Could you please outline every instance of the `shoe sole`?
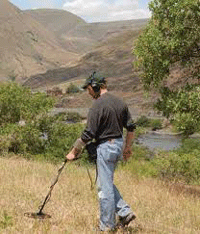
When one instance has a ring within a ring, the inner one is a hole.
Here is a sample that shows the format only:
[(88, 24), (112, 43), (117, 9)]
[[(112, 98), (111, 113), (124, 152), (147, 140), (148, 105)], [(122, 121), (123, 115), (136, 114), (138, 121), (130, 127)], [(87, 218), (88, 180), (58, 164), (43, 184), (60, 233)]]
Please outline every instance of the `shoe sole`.
[(121, 221), (121, 224), (120, 222), (119, 226), (125, 228), (123, 227), (127, 227), (130, 223), (132, 221), (135, 219), (136, 219), (136, 215), (134, 214), (130, 214), (132, 215), (128, 215), (125, 219), (126, 220)]

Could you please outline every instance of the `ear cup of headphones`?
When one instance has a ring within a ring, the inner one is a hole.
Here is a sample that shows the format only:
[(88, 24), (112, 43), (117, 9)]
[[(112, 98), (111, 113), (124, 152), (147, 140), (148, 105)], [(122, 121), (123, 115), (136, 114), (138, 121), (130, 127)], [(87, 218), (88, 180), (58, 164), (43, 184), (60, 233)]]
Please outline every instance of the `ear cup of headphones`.
[(96, 72), (92, 72), (94, 73), (90, 76), (91, 79), (90, 84), (93, 89), (94, 92), (98, 93), (100, 90), (101, 84), (105, 84), (106, 82), (104, 77), (98, 78), (100, 77), (95, 77)]
[(91, 81), (91, 87), (92, 87), (94, 92), (99, 92), (100, 90), (100, 85), (96, 82), (94, 76)]
[(100, 90), (100, 86), (96, 84), (96, 82), (93, 83), (95, 84), (92, 84), (93, 91), (95, 92), (99, 92)]

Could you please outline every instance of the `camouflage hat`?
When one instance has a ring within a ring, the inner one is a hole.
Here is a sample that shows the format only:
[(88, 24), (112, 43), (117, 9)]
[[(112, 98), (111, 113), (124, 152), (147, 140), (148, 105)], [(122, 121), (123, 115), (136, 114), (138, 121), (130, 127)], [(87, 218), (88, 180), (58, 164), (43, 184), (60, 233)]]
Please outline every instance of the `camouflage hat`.
[(102, 84), (106, 84), (106, 82), (105, 78), (96, 74), (96, 72), (93, 72), (92, 75), (87, 78), (84, 85), (81, 87), (84, 89), (86, 89), (90, 84), (93, 88), (94, 84), (95, 86), (99, 86), (99, 88)]

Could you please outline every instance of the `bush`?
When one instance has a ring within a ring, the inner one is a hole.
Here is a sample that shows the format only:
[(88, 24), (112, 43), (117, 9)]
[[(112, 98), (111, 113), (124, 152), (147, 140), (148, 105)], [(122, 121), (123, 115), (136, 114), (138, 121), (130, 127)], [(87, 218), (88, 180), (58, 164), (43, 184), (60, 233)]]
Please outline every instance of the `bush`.
[(174, 180), (180, 180), (184, 181), (188, 183), (198, 183), (199, 185), (200, 177), (200, 139), (184, 139), (180, 148), (175, 150), (171, 152), (165, 153), (164, 152), (160, 153), (156, 156), (152, 162), (155, 166), (157, 169), (159, 177), (160, 176), (167, 179)]
[[(84, 127), (82, 124), (66, 124), (62, 122), (62, 116), (49, 116), (48, 112), (53, 106), (56, 100), (41, 93), (31, 93), (30, 89), (21, 86), (12, 82), (13, 83), (4, 84), (0, 86), (0, 153), (13, 153), (22, 155), (26, 157), (26, 155), (43, 155), (47, 158), (55, 160), (63, 159), (64, 156), (71, 147), (74, 142), (79, 136)], [(65, 117), (77, 121), (81, 117), (74, 113), (70, 113)], [(23, 119), (25, 124), (21, 125), (20, 126), (19, 121)]]
[(175, 151), (180, 154), (189, 153), (197, 152), (199, 151), (200, 153), (200, 139), (192, 139), (186, 138), (188, 139), (184, 139), (183, 138), (182, 143), (180, 148)]
[(41, 133), (39, 129), (35, 127), (33, 123), (27, 123), (26, 125), (22, 126), (15, 124), (9, 124), (5, 126), (4, 127), (0, 133), (0, 138), (5, 139), (1, 142), (0, 147), (0, 151), (5, 152), (12, 152), (16, 154), (24, 154), (29, 153), (33, 154), (42, 153), (44, 150), (44, 142), (42, 138), (41, 137)]
[(180, 154), (176, 152), (165, 153), (161, 153), (157, 155), (157, 156), (152, 162), (153, 164), (156, 168), (160, 177), (171, 180), (180, 181), (184, 181), (187, 183), (199, 183), (200, 177), (200, 159), (199, 155), (200, 151), (197, 152), (199, 153), (196, 152), (184, 154)]
[(141, 135), (146, 134), (147, 130), (143, 127), (137, 126), (137, 127), (134, 132), (135, 137), (137, 138)]
[(158, 129), (162, 129), (162, 121), (159, 119), (152, 119), (150, 123), (151, 129), (154, 131)]
[(153, 159), (153, 153), (151, 152), (146, 148), (140, 145), (133, 144), (132, 151), (132, 158), (128, 161), (126, 163), (122, 163), (123, 170), (124, 169), (129, 171), (132, 173), (137, 176), (143, 176), (147, 177), (152, 176), (154, 177), (157, 176), (157, 171), (155, 167), (151, 162)]
[(68, 112), (66, 115), (66, 121), (70, 121), (76, 123), (76, 122), (80, 122), (82, 119), (81, 115), (79, 113), (75, 112)]
[(139, 126), (145, 127), (149, 127), (150, 123), (150, 120), (145, 116), (141, 116), (141, 117), (137, 119), (136, 124)]
[(46, 94), (42, 93), (32, 93), (30, 89), (26, 87), (23, 87), (18, 84), (17, 84), (13, 82), (9, 83), (5, 83), (1, 85), (0, 86), (0, 126), (9, 123), (16, 123), (20, 121), (20, 120), (24, 120), (27, 122), (35, 121), (35, 120), (37, 116), (47, 112), (54, 106), (55, 100), (55, 99), (46, 96)]
[(45, 158), (47, 158), (55, 161), (63, 159), (65, 154), (69, 151), (75, 141), (80, 135), (85, 125), (79, 124), (69, 124), (67, 125), (60, 122), (54, 122), (52, 117), (50, 120), (49, 118), (39, 120), (42, 122), (35, 124), (27, 124), (23, 126), (16, 125), (4, 127), (4, 133), (1, 132), (0, 135), (1, 142), (0, 143), (0, 152), (3, 153), (13, 152), (13, 153), (22, 155), (26, 156), (26, 154), (33, 155), (43, 154)]
[(74, 122), (72, 123), (80, 122), (82, 119), (81, 115), (79, 113), (75, 112), (66, 112), (68, 113), (64, 112), (61, 112), (56, 115), (57, 116), (58, 116), (61, 121), (65, 121)]
[(123, 169), (127, 170), (136, 175), (136, 176), (155, 177), (161, 178), (166, 180), (181, 181), (186, 183), (195, 184), (200, 184), (200, 139), (185, 139), (182, 145), (179, 149), (169, 152), (161, 151), (155, 155), (143, 146), (139, 145), (133, 144), (133, 150), (132, 148), (133, 155), (131, 159), (126, 163), (122, 163)]
[(68, 125), (61, 123), (56, 123), (51, 125), (47, 133), (47, 138), (45, 146), (44, 154), (49, 157), (56, 160), (59, 159), (63, 159), (66, 153), (68, 153), (71, 148), (72, 148), (73, 144), (78, 137), (80, 137), (80, 135), (84, 127), (84, 125), (80, 124), (68, 124)]
[(71, 83), (70, 84), (66, 91), (67, 94), (73, 93), (77, 93), (80, 92), (80, 88), (77, 86)]

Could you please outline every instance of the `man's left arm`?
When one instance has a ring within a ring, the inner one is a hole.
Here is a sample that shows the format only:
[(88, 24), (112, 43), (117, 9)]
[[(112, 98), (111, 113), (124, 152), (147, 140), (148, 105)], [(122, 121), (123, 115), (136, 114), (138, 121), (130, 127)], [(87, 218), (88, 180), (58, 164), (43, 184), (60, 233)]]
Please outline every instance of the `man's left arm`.
[(132, 142), (135, 136), (133, 131), (127, 131), (126, 140), (125, 142), (125, 146), (123, 152), (123, 158), (126, 162), (130, 157), (132, 152)]
[(125, 120), (124, 127), (126, 128), (127, 132), (126, 136), (125, 145), (123, 152), (123, 157), (126, 162), (129, 158), (130, 158), (132, 150), (132, 142), (135, 137), (134, 131), (136, 127), (136, 125), (133, 120), (132, 121), (131, 115), (128, 109), (128, 106), (126, 109)]

